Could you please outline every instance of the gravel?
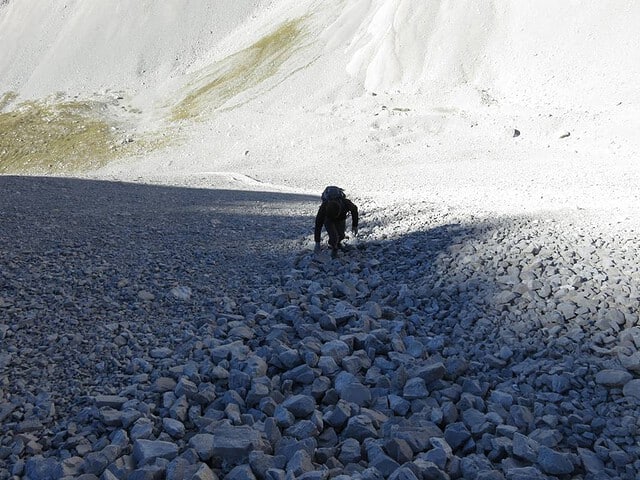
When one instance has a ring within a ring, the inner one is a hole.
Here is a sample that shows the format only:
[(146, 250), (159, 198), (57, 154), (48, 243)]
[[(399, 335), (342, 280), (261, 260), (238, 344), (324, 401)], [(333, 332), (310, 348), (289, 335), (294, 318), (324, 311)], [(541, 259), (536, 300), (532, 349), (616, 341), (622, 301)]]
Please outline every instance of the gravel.
[(636, 479), (640, 470), (640, 355), (638, 238), (634, 231), (619, 231), (615, 237), (567, 219), (532, 217), (459, 217), (426, 204), (379, 206), (367, 198), (355, 199), (363, 214), (360, 235), (333, 261), (327, 250), (313, 254), (312, 230), (318, 198), (284, 193), (185, 188), (58, 178), (0, 177), (3, 193), (0, 203), (0, 478), (316, 479)]

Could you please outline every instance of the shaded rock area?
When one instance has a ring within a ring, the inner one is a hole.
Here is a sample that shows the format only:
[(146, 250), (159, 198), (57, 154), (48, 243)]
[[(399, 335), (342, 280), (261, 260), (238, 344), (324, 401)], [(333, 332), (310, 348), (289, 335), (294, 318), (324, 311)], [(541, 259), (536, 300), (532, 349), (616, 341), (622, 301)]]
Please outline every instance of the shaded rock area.
[(610, 239), (594, 229), (549, 218), (458, 219), (427, 204), (381, 208), (361, 199), (362, 235), (333, 261), (326, 250), (317, 256), (308, 248), (317, 199), (283, 194), (184, 189), (74, 180), (3, 177), (0, 301), (0, 479), (363, 479), (636, 479), (640, 470), (640, 352), (638, 239), (631, 231)]

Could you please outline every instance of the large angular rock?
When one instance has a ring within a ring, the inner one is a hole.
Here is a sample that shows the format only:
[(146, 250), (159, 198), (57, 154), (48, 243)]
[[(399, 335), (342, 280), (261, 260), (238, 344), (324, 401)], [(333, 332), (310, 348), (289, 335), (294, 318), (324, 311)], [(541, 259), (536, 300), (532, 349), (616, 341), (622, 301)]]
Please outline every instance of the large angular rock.
[(126, 398), (121, 396), (113, 395), (97, 395), (95, 398), (95, 403), (98, 408), (107, 407), (113, 408), (119, 410), (129, 400)]
[(361, 442), (366, 438), (378, 438), (378, 432), (374, 426), (371, 418), (365, 415), (355, 415), (349, 419), (345, 428), (342, 433), (342, 437), (347, 438), (353, 438)]
[(231, 470), (224, 478), (227, 480), (256, 480), (256, 476), (253, 473), (249, 465), (238, 465)]
[(494, 467), (490, 461), (482, 454), (471, 454), (461, 458), (461, 469), (463, 474), (463, 478), (501, 478), (492, 476), (494, 469)]
[(420, 477), (417, 477), (413, 470), (407, 466), (402, 466), (396, 470), (389, 476), (389, 480), (419, 480), (426, 477), (422, 476), (422, 471)]
[(275, 456), (267, 454), (261, 451), (254, 451), (249, 454), (249, 464), (253, 472), (260, 478), (267, 478), (267, 471), (271, 469), (284, 469), (288, 460), (283, 456)]
[(422, 474), (422, 478), (433, 480), (450, 480), (451, 477), (444, 471), (444, 467), (440, 467), (436, 464), (432, 462), (427, 459), (417, 458), (413, 463), (419, 470)]
[(623, 389), (623, 393), (626, 398), (633, 401), (637, 404), (640, 404), (640, 379), (629, 380), (624, 386)]
[(570, 454), (556, 451), (544, 446), (541, 446), (537, 458), (537, 464), (544, 473), (551, 475), (567, 475), (573, 473), (575, 467)]
[(489, 428), (486, 415), (474, 408), (470, 408), (462, 411), (462, 418), (464, 423), (467, 427), (474, 435), (478, 435), (483, 433)]
[(457, 422), (452, 424), (447, 425), (444, 432), (444, 437), (446, 441), (451, 447), (454, 451), (455, 450), (462, 446), (471, 438), (471, 434), (464, 424), (460, 422)]
[(410, 419), (404, 424), (399, 427), (394, 429), (391, 435), (394, 438), (405, 440), (409, 445), (415, 454), (429, 450), (432, 445), (435, 446), (434, 442), (442, 441), (436, 445), (446, 446), (449, 452), (451, 448), (444, 439), (444, 435), (441, 429), (435, 424), (429, 421), (420, 421), (419, 423)]
[(316, 407), (315, 401), (313, 397), (306, 395), (295, 395), (288, 398), (281, 405), (290, 412), (297, 418), (305, 418), (312, 414)]
[(214, 473), (208, 465), (203, 463), (193, 465), (188, 467), (185, 478), (189, 478), (191, 480), (218, 480), (218, 476)]
[(310, 420), (300, 420), (285, 430), (284, 434), (298, 439), (302, 439), (312, 437), (316, 437), (320, 432), (317, 425), (312, 421)]
[(438, 362), (418, 368), (414, 371), (414, 375), (419, 377), (423, 379), (427, 386), (434, 382), (443, 378), (446, 372), (446, 368), (442, 362)]
[(333, 358), (339, 365), (345, 357), (351, 353), (351, 349), (344, 341), (340, 340), (332, 340), (322, 345), (321, 350), (321, 355), (326, 356)]
[(202, 461), (208, 461), (213, 455), (213, 443), (214, 439), (212, 434), (205, 433), (201, 433), (195, 435), (189, 439), (189, 447), (195, 450), (197, 454)]
[(339, 400), (336, 404), (334, 408), (329, 411), (323, 416), (323, 420), (328, 424), (333, 427), (337, 428), (341, 428), (348, 421), (351, 416), (351, 407), (347, 402), (343, 400)]
[(85, 473), (89, 473), (99, 475), (104, 472), (106, 468), (118, 458), (122, 454), (122, 449), (114, 444), (105, 446), (101, 451), (91, 452), (84, 457), (84, 461), (82, 467)]
[(340, 398), (349, 403), (353, 403), (360, 406), (364, 406), (370, 403), (372, 396), (369, 388), (358, 381), (354, 381), (344, 386), (339, 392)]
[(299, 477), (307, 472), (314, 470), (314, 467), (312, 462), (311, 455), (307, 451), (303, 450), (299, 450), (294, 453), (293, 457), (289, 460), (286, 466), (286, 471), (295, 478), (299, 478)]
[(353, 438), (347, 438), (342, 444), (340, 448), (340, 452), (338, 458), (344, 465), (351, 463), (358, 463), (362, 458), (362, 454), (361, 443), (357, 440)]
[(160, 458), (171, 460), (178, 456), (179, 448), (175, 443), (164, 441), (139, 439), (134, 442), (133, 449), (133, 456), (139, 466), (143, 466), (152, 463), (157, 459)]
[(400, 468), (400, 464), (385, 453), (381, 446), (372, 441), (365, 442), (365, 448), (367, 455), (369, 466), (378, 470), (386, 479), (395, 471)]
[(335, 377), (335, 389), (338, 393), (341, 399), (342, 399), (349, 403), (353, 403), (362, 406), (371, 401), (371, 393), (369, 388), (361, 383), (353, 374), (343, 371)]
[(240, 426), (233, 426), (224, 424), (213, 429), (213, 439), (212, 450), (213, 456), (221, 458), (232, 463), (243, 461), (248, 459), (249, 453), (256, 450), (260, 450), (264, 451), (266, 447), (261, 437), (260, 432), (246, 425)]
[(386, 441), (384, 445), (384, 449), (388, 455), (400, 464), (404, 464), (411, 461), (413, 458), (413, 451), (411, 447), (407, 441), (403, 439), (395, 438)]
[(285, 372), (281, 377), (285, 380), (291, 380), (294, 382), (305, 385), (309, 385), (313, 383), (317, 375), (313, 368), (312, 369), (309, 365), (303, 364)]
[(540, 446), (537, 442), (518, 432), (515, 432), (513, 438), (513, 454), (517, 457), (533, 463), (537, 459)]
[(418, 377), (414, 377), (409, 379), (405, 384), (403, 390), (403, 397), (407, 400), (412, 400), (424, 398), (428, 397), (429, 393), (427, 388), (426, 383), (422, 378)]
[(595, 377), (595, 381), (599, 384), (608, 387), (622, 387), (631, 380), (634, 378), (628, 371), (619, 369), (607, 369), (598, 372)]
[(596, 477), (604, 472), (605, 466), (604, 462), (593, 452), (589, 450), (582, 448), (578, 448), (578, 454), (584, 468), (587, 473), (592, 475)]
[(184, 437), (186, 429), (184, 424), (178, 420), (166, 417), (162, 421), (163, 425), (163, 429), (172, 437), (178, 439)]
[(44, 458), (41, 456), (35, 456), (27, 459), (25, 466), (25, 476), (31, 480), (56, 480), (62, 477), (63, 473), (63, 469), (61, 463), (53, 458)]

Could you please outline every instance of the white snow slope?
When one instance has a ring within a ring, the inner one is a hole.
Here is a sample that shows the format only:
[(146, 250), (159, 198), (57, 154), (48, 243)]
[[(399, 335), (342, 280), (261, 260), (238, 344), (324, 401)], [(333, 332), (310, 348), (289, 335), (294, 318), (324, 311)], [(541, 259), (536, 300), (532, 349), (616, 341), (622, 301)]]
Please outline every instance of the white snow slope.
[(640, 3), (630, 0), (498, 0), (478, 2), (471, 0), (240, 0), (96, 1), (6, 0), (0, 2), (0, 93), (18, 92), (18, 100), (40, 99), (60, 91), (69, 96), (122, 95), (141, 113), (127, 120), (135, 139), (153, 131), (173, 140), (168, 145), (115, 161), (90, 176), (201, 185), (249, 177), (265, 184), (318, 193), (326, 183), (344, 185), (353, 197), (368, 197), (380, 202), (404, 200), (475, 214), (555, 214), (589, 220), (614, 229), (640, 223), (638, 209), (640, 106)]

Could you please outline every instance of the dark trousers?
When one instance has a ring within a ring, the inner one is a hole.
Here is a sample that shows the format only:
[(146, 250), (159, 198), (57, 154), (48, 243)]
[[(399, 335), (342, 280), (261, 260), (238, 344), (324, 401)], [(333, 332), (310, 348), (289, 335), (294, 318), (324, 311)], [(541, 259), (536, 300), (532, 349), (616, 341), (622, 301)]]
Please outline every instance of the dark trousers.
[(344, 219), (340, 220), (340, 219), (337, 220), (327, 219), (324, 226), (328, 233), (329, 237), (329, 245), (333, 250), (337, 250), (341, 241), (345, 238), (346, 220)]

